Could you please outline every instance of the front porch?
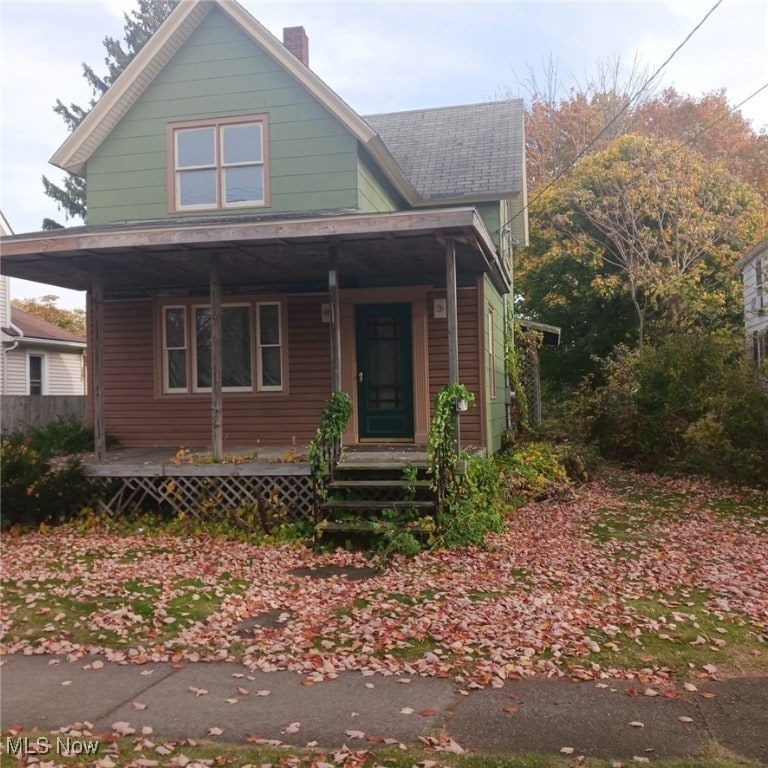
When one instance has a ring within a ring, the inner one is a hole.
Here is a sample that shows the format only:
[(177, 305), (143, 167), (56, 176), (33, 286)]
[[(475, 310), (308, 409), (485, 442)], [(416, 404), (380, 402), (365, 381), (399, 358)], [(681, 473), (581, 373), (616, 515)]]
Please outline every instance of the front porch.
[[(101, 510), (114, 517), (124, 514), (133, 508), (169, 506), (174, 514), (197, 518), (209, 513), (218, 516), (236, 512), (247, 505), (254, 505), (292, 522), (317, 522), (318, 501), (314, 489), (312, 464), (308, 460), (308, 445), (237, 447), (217, 461), (207, 450), (130, 447), (108, 450), (100, 462), (94, 452), (81, 456), (86, 477), (105, 482), (109, 489), (99, 504)], [(349, 446), (342, 451), (337, 468), (367, 469), (374, 466), (389, 473), (401, 474), (408, 466), (425, 467), (429, 464), (425, 446), (370, 444), (362, 446)]]

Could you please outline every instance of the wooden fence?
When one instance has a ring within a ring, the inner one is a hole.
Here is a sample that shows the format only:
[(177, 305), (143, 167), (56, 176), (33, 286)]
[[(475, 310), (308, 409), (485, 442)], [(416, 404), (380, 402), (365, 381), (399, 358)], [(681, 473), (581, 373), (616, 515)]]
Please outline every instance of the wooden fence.
[(86, 398), (82, 395), (8, 395), (0, 397), (0, 422), (3, 434), (43, 427), (61, 417), (74, 417), (84, 421), (86, 417)]

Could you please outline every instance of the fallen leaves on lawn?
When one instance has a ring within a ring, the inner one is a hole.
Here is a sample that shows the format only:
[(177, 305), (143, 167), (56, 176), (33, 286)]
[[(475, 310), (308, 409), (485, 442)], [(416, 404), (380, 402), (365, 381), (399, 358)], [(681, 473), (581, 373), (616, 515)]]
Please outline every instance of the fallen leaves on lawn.
[[(706, 596), (704, 608), (717, 621), (716, 635), (731, 625), (751, 627), (764, 637), (768, 626), (768, 535), (759, 520), (745, 516), (719, 516), (708, 509), (727, 492), (703, 481), (664, 480), (648, 475), (640, 478), (646, 485), (681, 494), (680, 510), (662, 516), (636, 509), (621, 519), (623, 535), (600, 540), (593, 535), (606, 511), (620, 517), (628, 501), (607, 482), (588, 483), (567, 500), (532, 503), (511, 514), (505, 532), (489, 537), (487, 549), (427, 552), (411, 559), (396, 557), (369, 580), (297, 577), (291, 571), (328, 565), (366, 567), (364, 553), (340, 551), (320, 553), (294, 545), (264, 547), (216, 538), (126, 535), (95, 531), (83, 536), (66, 527), (3, 538), (5, 577), (11, 606), (0, 628), (0, 653), (59, 653), (74, 661), (97, 653), (103, 661), (138, 664), (169, 661), (177, 667), (198, 661), (240, 661), (250, 672), (288, 670), (302, 674), (305, 686), (327, 681), (347, 670), (398, 677), (402, 684), (418, 676), (453, 677), (466, 689), (503, 685), (507, 680), (537, 676), (569, 676), (579, 681), (629, 677), (642, 693), (665, 688), (673, 672), (656, 668), (652, 657), (639, 669), (605, 668), (603, 654), (654, 638), (673, 640), (683, 628), (704, 640), (695, 652), (721, 646), (704, 631), (694, 629), (698, 618), (685, 599), (695, 591)], [(52, 614), (65, 602), (90, 606), (79, 615), (69, 608), (61, 626), (52, 623), (31, 640), (13, 615), (37, 609)], [(665, 616), (649, 616), (636, 606), (639, 598), (655, 595), (673, 596)], [(237, 627), (244, 620), (275, 611), (286, 619), (242, 634)], [(709, 663), (701, 668), (713, 680), (719, 671)], [(196, 697), (208, 692), (189, 688)]]

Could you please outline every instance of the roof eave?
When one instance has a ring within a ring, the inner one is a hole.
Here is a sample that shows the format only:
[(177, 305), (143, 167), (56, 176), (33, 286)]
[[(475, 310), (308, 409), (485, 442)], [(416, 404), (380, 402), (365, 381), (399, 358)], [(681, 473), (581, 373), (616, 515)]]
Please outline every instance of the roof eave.
[(754, 258), (759, 255), (768, 250), (768, 236), (754, 246), (735, 263), (736, 269), (741, 269)]

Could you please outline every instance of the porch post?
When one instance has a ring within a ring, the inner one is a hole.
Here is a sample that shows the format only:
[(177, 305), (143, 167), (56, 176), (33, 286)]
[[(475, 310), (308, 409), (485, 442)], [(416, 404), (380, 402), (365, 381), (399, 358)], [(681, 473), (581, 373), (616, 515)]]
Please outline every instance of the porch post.
[(448, 335), (449, 371), (449, 384), (459, 384), (458, 316), (457, 311), (457, 286), (455, 241), (449, 238), (446, 242), (446, 275)]
[(104, 410), (104, 328), (103, 305), (103, 281), (100, 267), (96, 268), (88, 301), (89, 307), (88, 320), (90, 343), (90, 376), (93, 410), (94, 447), (97, 463), (104, 463), (106, 456), (106, 436)]
[(336, 245), (330, 245), (329, 250), (329, 263), (328, 282), (330, 317), (330, 335), (332, 382), (332, 392), (340, 392), (342, 388), (341, 361), (341, 322), (338, 283), (338, 254)]
[(214, 460), (219, 458), (223, 455), (222, 402), (222, 317), (221, 294), (220, 267), (218, 255), (211, 255), (210, 260), (210, 276), (211, 330), (211, 400), (212, 422), (212, 453)]

